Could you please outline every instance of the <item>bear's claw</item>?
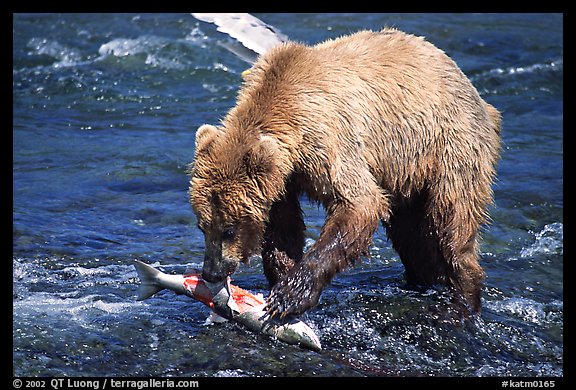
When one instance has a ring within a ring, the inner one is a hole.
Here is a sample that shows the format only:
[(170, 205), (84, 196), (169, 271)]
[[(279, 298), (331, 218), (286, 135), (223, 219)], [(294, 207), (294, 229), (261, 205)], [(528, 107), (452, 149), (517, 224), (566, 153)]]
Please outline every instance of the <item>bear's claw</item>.
[(315, 283), (307, 278), (303, 277), (301, 272), (292, 272), (280, 279), (278, 283), (273, 287), (267, 300), (266, 311), (270, 317), (276, 317), (281, 319), (288, 315), (300, 315), (309, 309), (317, 305), (322, 288), (318, 289)]

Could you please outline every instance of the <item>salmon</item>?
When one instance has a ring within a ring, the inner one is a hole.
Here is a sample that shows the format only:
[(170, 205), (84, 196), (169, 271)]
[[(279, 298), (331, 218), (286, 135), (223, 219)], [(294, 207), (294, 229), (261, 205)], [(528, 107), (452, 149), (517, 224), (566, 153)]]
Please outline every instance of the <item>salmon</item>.
[(264, 309), (266, 302), (262, 295), (256, 295), (231, 283), (228, 277), (225, 283), (215, 284), (209, 283), (197, 274), (174, 275), (164, 273), (151, 266), (135, 259), (134, 264), (141, 282), (137, 292), (137, 300), (144, 300), (165, 289), (171, 290), (178, 294), (183, 294), (202, 302), (220, 316), (243, 325), (253, 331), (265, 334), (284, 342), (317, 351), (322, 349), (320, 341), (314, 331), (304, 322), (296, 318), (285, 319), (281, 321), (269, 317)]

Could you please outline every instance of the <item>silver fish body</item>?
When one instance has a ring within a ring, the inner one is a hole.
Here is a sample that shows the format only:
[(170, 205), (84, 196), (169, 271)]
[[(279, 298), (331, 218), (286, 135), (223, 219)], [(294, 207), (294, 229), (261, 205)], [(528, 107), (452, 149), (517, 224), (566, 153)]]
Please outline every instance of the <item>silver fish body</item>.
[(318, 337), (315, 333), (307, 324), (300, 320), (293, 318), (280, 322), (270, 318), (264, 310), (265, 304), (256, 307), (241, 314), (237, 314), (233, 319), (254, 331), (263, 333), (278, 339), (289, 344), (299, 345), (312, 350), (319, 351), (322, 349), (320, 341)]

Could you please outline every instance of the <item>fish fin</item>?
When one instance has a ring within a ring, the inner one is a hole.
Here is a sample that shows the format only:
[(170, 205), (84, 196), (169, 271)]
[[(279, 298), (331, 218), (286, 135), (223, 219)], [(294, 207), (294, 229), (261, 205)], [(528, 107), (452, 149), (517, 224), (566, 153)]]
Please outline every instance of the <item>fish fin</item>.
[(211, 311), (209, 316), (205, 321), (204, 325), (211, 325), (217, 323), (221, 323), (226, 322), (229, 320), (225, 318), (212, 311)]
[(137, 299), (139, 301), (144, 300), (152, 296), (158, 292), (164, 289), (157, 282), (157, 277), (161, 272), (154, 268), (138, 260), (134, 260), (134, 265), (135, 267), (141, 282), (138, 288), (137, 293), (138, 294)]

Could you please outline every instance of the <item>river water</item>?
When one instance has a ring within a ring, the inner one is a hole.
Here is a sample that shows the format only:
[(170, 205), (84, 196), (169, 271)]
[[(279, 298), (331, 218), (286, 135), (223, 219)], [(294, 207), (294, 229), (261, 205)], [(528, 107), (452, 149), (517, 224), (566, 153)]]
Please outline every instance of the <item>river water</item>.
[[(233, 105), (246, 64), (216, 43), (224, 38), (213, 26), (198, 22), (188, 14), (14, 14), (13, 27), (13, 374), (19, 376), (151, 376), (563, 376), (563, 15), (548, 14), (257, 14), (293, 39), (311, 44), (361, 29), (391, 26), (426, 38), (445, 51), (460, 65), (484, 98), (503, 113), (503, 153), (498, 170), (491, 224), (484, 229), (481, 251), (482, 264), (487, 273), (482, 315), (475, 323), (456, 326), (442, 322), (439, 315), (450, 296), (440, 288), (417, 292), (404, 287), (403, 268), (382, 228), (375, 234), (370, 259), (339, 275), (322, 296), (320, 305), (303, 317), (318, 333), (325, 350), (319, 354), (251, 333), (235, 323), (206, 325), (209, 309), (197, 301), (165, 291), (144, 302), (135, 302), (137, 275), (130, 261), (137, 258), (172, 273), (183, 273), (187, 267), (201, 267), (204, 241), (187, 200), (187, 165), (193, 158), (195, 128), (204, 123), (217, 123)], [(258, 260), (236, 272), (233, 283), (255, 292), (268, 293)], [(308, 243), (316, 239), (324, 218), (324, 211), (304, 200)]]

